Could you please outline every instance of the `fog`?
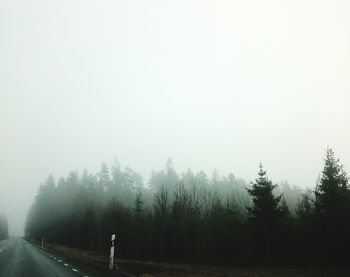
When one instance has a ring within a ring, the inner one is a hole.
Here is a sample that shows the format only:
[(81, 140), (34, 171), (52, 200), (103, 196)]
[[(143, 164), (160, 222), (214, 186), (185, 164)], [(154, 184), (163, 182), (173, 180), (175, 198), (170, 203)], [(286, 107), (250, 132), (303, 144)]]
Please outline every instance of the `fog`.
[(103, 161), (111, 165), (115, 156), (124, 164), (128, 165), (143, 176), (144, 185), (148, 183), (151, 170), (163, 168), (169, 156), (174, 162), (176, 170), (180, 172), (190, 168), (195, 171), (204, 170), (209, 173), (216, 169), (223, 174), (231, 173), (248, 181), (255, 177), (258, 163), (262, 161), (274, 183), (285, 180), (291, 184), (306, 187), (313, 187), (322, 167), (325, 149), (330, 145), (345, 166), (345, 171), (350, 172), (350, 51), (350, 5), (348, 1), (293, 1), (286, 3), (278, 1), (45, 1), (30, 1), (2, 0), (0, 4), (0, 209), (6, 211), (11, 234), (22, 234), (27, 211), (33, 201), (40, 183), (44, 182), (50, 173), (57, 178), (65, 176), (72, 170), (98, 172)]

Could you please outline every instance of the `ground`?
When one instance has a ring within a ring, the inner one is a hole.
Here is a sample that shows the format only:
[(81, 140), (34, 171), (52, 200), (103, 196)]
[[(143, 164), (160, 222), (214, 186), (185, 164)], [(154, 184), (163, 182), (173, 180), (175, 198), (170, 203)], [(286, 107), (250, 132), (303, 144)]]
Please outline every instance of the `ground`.
[[(145, 277), (168, 277), (172, 276), (179, 277), (197, 277), (216, 276), (249, 277), (278, 277), (282, 276), (289, 277), (335, 277), (350, 276), (350, 268), (321, 268), (309, 267), (297, 268), (269, 267), (219, 267), (200, 265), (172, 264), (166, 263), (160, 263), (148, 261), (136, 261), (116, 258), (116, 264), (119, 268), (107, 275), (115, 276), (114, 275), (136, 276)], [(79, 263), (84, 264), (107, 271), (108, 265), (108, 256), (99, 254), (93, 251), (82, 250), (54, 244), (46, 244), (47, 251), (52, 251), (71, 259)]]

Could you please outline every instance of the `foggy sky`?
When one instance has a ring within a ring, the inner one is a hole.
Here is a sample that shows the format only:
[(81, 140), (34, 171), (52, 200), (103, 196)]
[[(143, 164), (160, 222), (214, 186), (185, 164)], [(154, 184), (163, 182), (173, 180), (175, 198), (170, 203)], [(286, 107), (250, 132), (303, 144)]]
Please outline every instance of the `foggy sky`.
[(0, 207), (8, 213), (11, 234), (21, 234), (25, 217), (39, 185), (51, 173), (57, 178), (76, 169), (81, 171), (85, 168), (94, 173), (99, 170), (102, 161), (112, 164), (115, 154), (119, 161), (142, 174), (146, 183), (151, 170), (163, 168), (168, 157), (172, 158), (179, 172), (191, 167), (194, 171), (204, 169), (209, 175), (215, 167), (222, 174), (232, 173), (249, 181), (256, 177), (257, 165), (261, 159), (273, 181), (287, 180), (290, 184), (312, 187), (322, 167), (326, 146), (332, 147), (350, 174), (350, 1), (257, 1), (165, 1), (93, 1), (1, 0), (0, 7)]

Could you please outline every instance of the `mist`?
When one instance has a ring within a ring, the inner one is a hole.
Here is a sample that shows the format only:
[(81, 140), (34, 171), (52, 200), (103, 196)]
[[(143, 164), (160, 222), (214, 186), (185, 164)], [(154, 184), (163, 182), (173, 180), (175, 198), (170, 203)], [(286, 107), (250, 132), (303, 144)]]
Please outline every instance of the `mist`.
[(64, 1), (56, 2), (42, 1), (1, 1), (0, 6), (0, 165), (0, 212), (6, 212), (11, 235), (23, 235), (26, 216), (40, 185), (50, 173), (57, 178), (67, 176), (71, 170), (98, 172), (103, 161), (112, 166), (115, 158), (132, 168), (143, 177), (143, 184), (147, 185), (152, 171), (161, 169), (170, 156), (174, 162), (177, 172), (185, 172), (189, 167), (195, 172), (202, 170), (210, 174), (216, 169), (225, 176), (230, 173), (249, 182), (255, 178), (257, 166), (261, 160), (275, 183), (287, 180), (289, 184), (307, 188), (314, 187), (323, 165), (323, 154), (328, 146), (333, 148), (343, 163), (346, 171), (350, 173), (350, 80), (350, 25), (348, 1), (294, 1), (290, 4), (274, 1), (254, 2), (170, 1), (124, 2)]

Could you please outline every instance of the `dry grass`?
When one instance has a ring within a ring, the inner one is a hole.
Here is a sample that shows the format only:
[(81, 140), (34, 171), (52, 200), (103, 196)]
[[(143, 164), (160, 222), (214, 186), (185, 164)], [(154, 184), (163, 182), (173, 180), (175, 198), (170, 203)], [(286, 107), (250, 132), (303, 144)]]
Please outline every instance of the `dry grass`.
[[(172, 264), (129, 260), (121, 259), (117, 259), (118, 271), (116, 268), (112, 273), (104, 274), (104, 276), (118, 276), (122, 275), (127, 276), (154, 277), (206, 277), (211, 276), (226, 277), (278, 277), (282, 276), (289, 277), (346, 277), (350, 276), (350, 268), (255, 268), (243, 268), (213, 267), (201, 265), (177, 265)], [(51, 251), (83, 264), (93, 267), (105, 272), (108, 267), (108, 256), (93, 251), (89, 251), (66, 247), (61, 245), (50, 244), (46, 247)]]

